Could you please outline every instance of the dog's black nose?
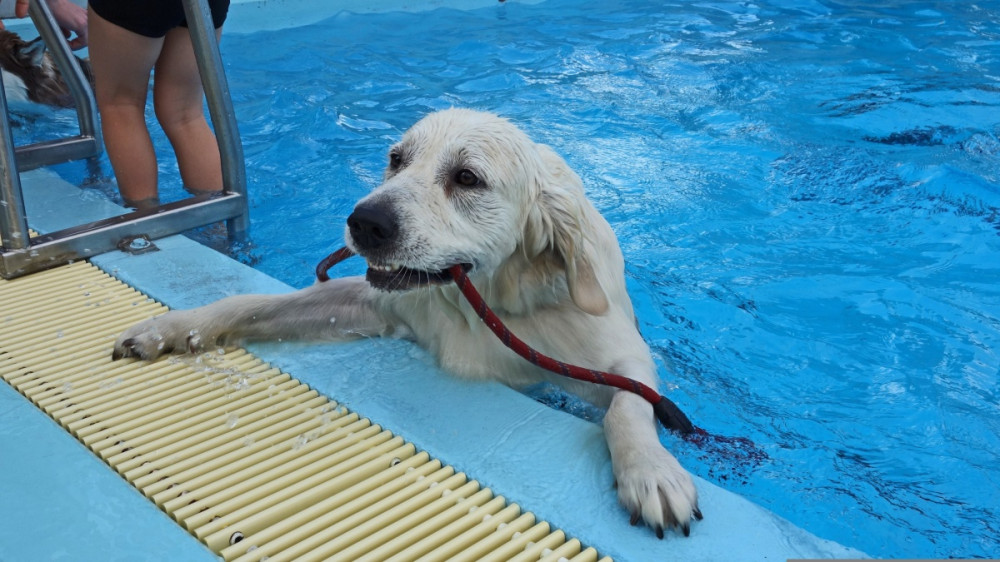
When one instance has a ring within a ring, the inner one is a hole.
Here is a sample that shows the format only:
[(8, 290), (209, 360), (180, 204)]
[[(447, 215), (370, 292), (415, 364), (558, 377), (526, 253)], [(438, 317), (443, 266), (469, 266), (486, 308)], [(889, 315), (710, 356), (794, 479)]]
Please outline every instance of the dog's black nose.
[(381, 248), (395, 239), (398, 230), (396, 216), (384, 206), (378, 205), (358, 205), (348, 218), (347, 222), (351, 236), (359, 250), (373, 250)]

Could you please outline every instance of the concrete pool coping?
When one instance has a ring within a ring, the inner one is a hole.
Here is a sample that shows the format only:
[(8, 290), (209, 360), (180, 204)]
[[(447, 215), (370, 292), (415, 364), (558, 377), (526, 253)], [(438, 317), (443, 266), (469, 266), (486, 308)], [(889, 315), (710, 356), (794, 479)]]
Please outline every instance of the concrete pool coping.
[[(440, 371), (429, 356), (408, 343), (390, 340), (370, 340), (344, 344), (274, 343), (247, 346), (258, 356), (476, 479), (598, 551), (619, 560), (648, 560), (666, 556), (689, 560), (767, 560), (797, 558), (860, 558), (862, 553), (812, 535), (754, 503), (696, 477), (705, 519), (693, 525), (690, 539), (671, 533), (660, 541), (645, 527), (631, 527), (611, 488), (610, 462), (600, 426), (545, 406), (499, 384), (462, 381)], [(41, 412), (5, 384), (0, 391), (0, 519), (22, 523), (0, 527), (0, 560), (54, 559), (135, 560), (174, 557), (185, 560), (217, 558)], [(95, 265), (173, 308), (191, 308), (237, 292), (277, 293), (292, 290), (285, 284), (182, 236), (174, 236), (155, 241), (160, 251), (139, 255), (111, 252), (91, 259)], [(22, 174), (31, 226), (43, 233), (123, 212), (96, 193), (76, 188), (46, 169)]]

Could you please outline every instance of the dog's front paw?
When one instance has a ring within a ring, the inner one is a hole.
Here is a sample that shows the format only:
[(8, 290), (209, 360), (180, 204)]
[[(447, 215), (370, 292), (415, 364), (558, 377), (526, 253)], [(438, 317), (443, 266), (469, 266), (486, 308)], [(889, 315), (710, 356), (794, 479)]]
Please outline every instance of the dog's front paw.
[(195, 353), (202, 351), (207, 338), (211, 339), (208, 334), (204, 334), (197, 328), (193, 327), (193, 323), (187, 311), (172, 311), (139, 323), (126, 330), (116, 341), (112, 355), (112, 359), (116, 360), (127, 357), (137, 357), (149, 361), (170, 352)]
[(686, 537), (690, 534), (690, 523), (692, 516), (701, 521), (702, 515), (698, 506), (697, 491), (690, 475), (669, 452), (661, 447), (650, 447), (640, 451), (634, 451), (629, 457), (616, 464), (614, 468), (620, 502), (631, 514), (630, 522), (634, 525), (641, 519), (654, 530), (657, 536), (662, 539), (665, 529), (677, 526)]

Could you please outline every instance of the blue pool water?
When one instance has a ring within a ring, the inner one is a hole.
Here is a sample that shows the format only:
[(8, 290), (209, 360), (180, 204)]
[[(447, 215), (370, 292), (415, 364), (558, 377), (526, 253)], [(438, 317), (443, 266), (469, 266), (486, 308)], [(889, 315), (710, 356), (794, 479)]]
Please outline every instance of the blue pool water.
[[(388, 147), (410, 124), (429, 111), (457, 105), (485, 109), (510, 117), (537, 140), (552, 145), (581, 174), (591, 198), (614, 226), (625, 253), (630, 287), (644, 334), (660, 360), (664, 389), (698, 424), (714, 432), (751, 438), (767, 459), (729, 458), (662, 436), (687, 467), (822, 536), (882, 557), (1000, 557), (1000, 163), (1000, 6), (995, 2), (846, 1), (686, 2), (549, 0), (533, 6), (509, 1), (486, 9), (355, 15), (345, 13), (309, 27), (224, 36), (223, 51), (245, 149), (251, 202), (253, 246), (240, 254), (256, 267), (297, 287), (310, 284), (315, 262), (341, 244), (343, 224), (355, 201), (378, 183)], [(172, 160), (161, 159), (164, 199), (182, 197)], [(584, 415), (594, 415), (585, 406), (544, 390), (538, 397)], [(96, 196), (113, 192), (106, 179), (89, 171)], [(361, 263), (345, 263), (338, 273), (359, 273)], [(156, 144), (167, 155), (170, 148), (158, 132)], [(65, 174), (88, 175), (68, 166)]]

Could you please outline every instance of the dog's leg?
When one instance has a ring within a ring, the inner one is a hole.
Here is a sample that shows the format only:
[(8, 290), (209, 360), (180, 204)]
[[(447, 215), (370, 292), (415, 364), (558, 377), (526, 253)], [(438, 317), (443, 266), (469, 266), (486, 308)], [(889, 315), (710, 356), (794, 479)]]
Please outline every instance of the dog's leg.
[(115, 359), (133, 356), (149, 360), (170, 352), (199, 352), (205, 348), (245, 340), (308, 339), (344, 339), (385, 334), (390, 328), (389, 324), (375, 309), (372, 298), (374, 291), (362, 277), (333, 279), (292, 293), (280, 295), (243, 295), (228, 297), (208, 305), (190, 310), (172, 311), (140, 323), (126, 330), (116, 341), (113, 353)]
[[(697, 500), (697, 491), (690, 475), (660, 443), (652, 407), (645, 399), (631, 392), (617, 391), (613, 397), (604, 420), (604, 429), (610, 450), (620, 503), (630, 512), (632, 524), (636, 524), (641, 517), (662, 538), (664, 529), (677, 525), (685, 535), (689, 534), (691, 517), (701, 518)], [(652, 377), (639, 374), (649, 370), (634, 364), (617, 366), (618, 373), (654, 386)]]

